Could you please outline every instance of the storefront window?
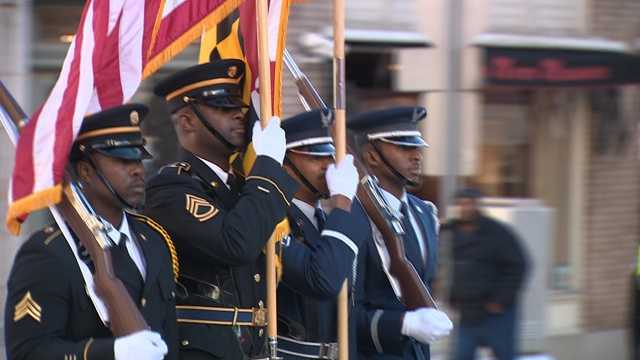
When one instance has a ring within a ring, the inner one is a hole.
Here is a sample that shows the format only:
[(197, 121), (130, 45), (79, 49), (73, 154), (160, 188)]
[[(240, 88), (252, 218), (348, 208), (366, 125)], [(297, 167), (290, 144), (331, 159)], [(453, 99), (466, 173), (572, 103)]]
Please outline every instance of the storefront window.
[(490, 92), (485, 96), (484, 107), (484, 115), (481, 130), (480, 160), (477, 175), (472, 181), (488, 196), (507, 197), (530, 197), (529, 144), (527, 114), (528, 94), (523, 92)]

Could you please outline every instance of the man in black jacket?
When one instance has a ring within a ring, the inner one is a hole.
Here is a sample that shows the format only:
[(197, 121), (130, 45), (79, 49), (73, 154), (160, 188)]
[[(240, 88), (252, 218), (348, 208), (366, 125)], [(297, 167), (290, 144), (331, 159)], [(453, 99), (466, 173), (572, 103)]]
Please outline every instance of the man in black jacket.
[(516, 236), (507, 226), (482, 214), (478, 207), (480, 192), (474, 189), (464, 189), (457, 193), (456, 200), (460, 213), (459, 219), (446, 226), (447, 230), (452, 232), (453, 277), (450, 298), (451, 304), (459, 310), (461, 316), (454, 353), (454, 360), (472, 360), (478, 346), (489, 346), (498, 360), (511, 360), (515, 357), (517, 336), (517, 310), (518, 294), (522, 287), (527, 269), (527, 257)]

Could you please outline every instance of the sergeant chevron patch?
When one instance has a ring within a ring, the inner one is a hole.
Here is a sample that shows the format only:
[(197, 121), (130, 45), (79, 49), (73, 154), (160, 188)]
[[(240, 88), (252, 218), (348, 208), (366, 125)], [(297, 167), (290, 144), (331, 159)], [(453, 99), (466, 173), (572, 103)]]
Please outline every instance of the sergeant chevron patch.
[(208, 220), (214, 217), (219, 211), (208, 201), (199, 197), (190, 194), (186, 194), (186, 210), (195, 217), (198, 221), (203, 222)]
[(26, 316), (29, 316), (38, 322), (41, 322), (41, 306), (34, 300), (28, 291), (21, 300), (16, 304), (14, 314), (14, 323), (20, 320)]

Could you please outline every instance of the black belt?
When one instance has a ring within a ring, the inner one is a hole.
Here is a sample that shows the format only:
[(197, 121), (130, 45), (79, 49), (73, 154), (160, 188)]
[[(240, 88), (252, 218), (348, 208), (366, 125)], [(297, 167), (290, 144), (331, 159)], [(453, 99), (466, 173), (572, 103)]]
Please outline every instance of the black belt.
[(256, 308), (244, 309), (238, 308), (216, 307), (178, 305), (176, 308), (177, 323), (203, 324), (214, 325), (237, 326), (245, 326), (264, 327), (266, 324), (266, 309), (262, 308)]
[(285, 358), (296, 358), (296, 357), (304, 359), (328, 359), (330, 360), (337, 359), (338, 355), (338, 347), (337, 343), (322, 343), (308, 342), (296, 340), (278, 335), (278, 352), (285, 356)]

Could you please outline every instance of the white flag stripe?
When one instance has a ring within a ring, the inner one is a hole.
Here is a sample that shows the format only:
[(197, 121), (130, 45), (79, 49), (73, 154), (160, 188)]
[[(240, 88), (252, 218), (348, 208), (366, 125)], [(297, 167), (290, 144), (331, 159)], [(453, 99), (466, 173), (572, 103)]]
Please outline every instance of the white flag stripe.
[[(107, 34), (111, 34), (116, 24), (122, 9), (124, 5), (127, 0), (109, 0), (109, 16)], [(137, 0), (135, 1), (141, 1)]]
[(269, 54), (269, 58), (271, 62), (276, 62), (276, 57), (279, 34), (280, 23), (280, 19), (282, 8), (282, 0), (272, 0), (269, 5), (268, 18), (268, 36)]
[(173, 10), (186, 1), (187, 0), (166, 0), (162, 14), (163, 19), (164, 18), (170, 14)]
[(144, 8), (138, 5), (136, 0), (128, 0), (123, 9), (120, 32), (119, 51), (120, 77), (124, 102), (132, 97), (136, 91), (140, 83), (142, 75), (142, 50), (143, 32), (137, 30), (143, 28), (144, 24)]
[[(54, 186), (53, 173), (54, 144), (57, 136), (52, 136), (56, 131), (56, 122), (67, 86), (67, 82), (70, 70), (75, 54), (75, 50), (77, 46), (84, 46), (77, 43), (78, 38), (76, 35), (69, 49), (66, 56), (61, 74), (49, 97), (45, 103), (36, 125), (33, 143), (33, 162), (35, 178), (33, 192), (35, 192)], [(87, 28), (91, 28), (93, 20), (93, 6), (90, 6), (87, 10), (85, 19), (82, 30), (84, 39), (87, 32)]]

